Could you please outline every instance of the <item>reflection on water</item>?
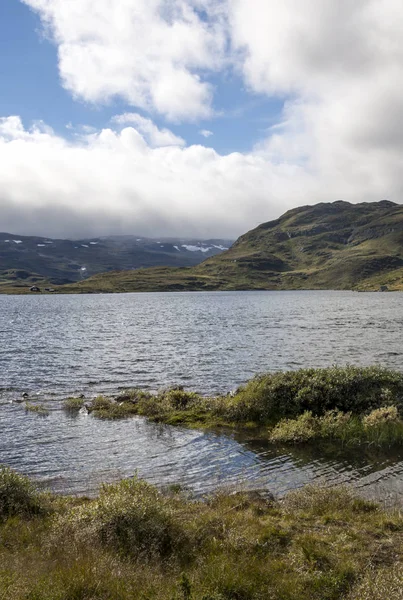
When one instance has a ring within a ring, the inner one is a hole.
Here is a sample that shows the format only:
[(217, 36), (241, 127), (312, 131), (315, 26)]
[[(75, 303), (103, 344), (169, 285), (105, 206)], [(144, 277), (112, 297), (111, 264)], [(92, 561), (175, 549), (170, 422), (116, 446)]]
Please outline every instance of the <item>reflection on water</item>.
[[(181, 384), (206, 394), (227, 391), (246, 381), (256, 372), (333, 364), (380, 364), (399, 369), (402, 365), (401, 329), (403, 314), (400, 294), (356, 294), (345, 292), (242, 292), (238, 293), (154, 294), (130, 294), (111, 296), (0, 297), (0, 461), (37, 478), (59, 492), (93, 493), (101, 482), (138, 474), (157, 484), (180, 483), (200, 493), (225, 485), (267, 488), (278, 494), (311, 481), (326, 483), (349, 482), (373, 496), (403, 497), (403, 454), (396, 451), (384, 456), (362, 449), (348, 450), (296, 448), (279, 449), (251, 440), (157, 425), (138, 419), (116, 422), (98, 421), (89, 416), (69, 417), (61, 410), (60, 399), (71, 394), (84, 392), (88, 398), (100, 392), (114, 392), (127, 386), (154, 389), (173, 384)], [(12, 402), (21, 398), (22, 391), (45, 402), (52, 410), (46, 419), (25, 411), (23, 405)]]
[(256, 454), (265, 464), (263, 469), (267, 477), (271, 473), (275, 482), (273, 487), (280, 495), (292, 488), (314, 482), (318, 482), (327, 485), (347, 484), (352, 485), (369, 497), (381, 499), (392, 504), (400, 501), (403, 497), (403, 448), (394, 448), (382, 451), (373, 447), (344, 447), (339, 444), (327, 444), (277, 447), (261, 440), (249, 440), (242, 434), (235, 437), (249, 450)]
[(14, 422), (12, 435), (1, 436), (0, 443), (1, 462), (33, 476), (57, 492), (85, 494), (95, 493), (101, 483), (132, 476), (136, 473), (159, 485), (179, 483), (199, 494), (224, 486), (266, 489), (278, 495), (310, 482), (326, 484), (350, 483), (364, 491), (367, 495), (382, 498), (389, 497), (394, 503), (403, 493), (403, 452), (390, 452), (387, 456), (363, 449), (345, 450), (328, 447), (319, 450), (308, 447), (277, 448), (261, 441), (249, 440), (244, 437), (204, 432), (150, 423), (142, 418), (113, 422), (100, 421), (86, 415), (71, 417), (59, 409), (53, 410), (48, 418), (41, 418), (25, 411), (21, 405), (9, 404), (1, 410), (2, 421)]

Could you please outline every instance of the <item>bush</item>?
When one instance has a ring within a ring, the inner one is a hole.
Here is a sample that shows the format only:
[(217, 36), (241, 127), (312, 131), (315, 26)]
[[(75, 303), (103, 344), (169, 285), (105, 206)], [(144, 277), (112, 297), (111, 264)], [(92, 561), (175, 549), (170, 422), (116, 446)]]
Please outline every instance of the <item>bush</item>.
[(285, 419), (280, 421), (269, 433), (269, 439), (274, 442), (293, 443), (298, 443), (311, 441), (317, 439), (339, 439), (345, 441), (358, 436), (360, 440), (363, 436), (363, 427), (361, 421), (358, 417), (352, 417), (351, 413), (343, 413), (337, 410), (326, 412), (322, 417), (313, 416), (311, 411), (307, 411), (295, 419)]
[(91, 403), (89, 410), (96, 418), (113, 420), (126, 418), (138, 414), (138, 408), (137, 403), (134, 399), (134, 396), (125, 394), (115, 400), (102, 396), (96, 397)]
[(0, 521), (14, 516), (29, 517), (45, 513), (47, 509), (46, 497), (38, 491), (34, 483), (30, 481), (27, 477), (23, 476), (4, 466), (0, 466)]
[(331, 410), (337, 410), (346, 413), (361, 414), (386, 405), (395, 405), (401, 414), (403, 410), (403, 374), (380, 367), (358, 367), (348, 366), (319, 369), (303, 369), (293, 372), (276, 373), (257, 376), (237, 391), (236, 395), (228, 400), (223, 408), (224, 415), (227, 419), (240, 422), (251, 421), (262, 423), (276, 422), (284, 418), (294, 418), (309, 410), (314, 416), (320, 416)]
[(63, 528), (67, 528), (77, 540), (97, 542), (106, 547), (117, 551), (125, 555), (155, 555), (166, 556), (186, 550), (187, 540), (183, 530), (175, 519), (167, 498), (163, 497), (154, 487), (144, 481), (135, 478), (131, 480), (124, 480), (117, 484), (103, 486), (98, 499), (90, 504), (73, 508), (67, 516), (62, 518), (58, 525)]
[(98, 396), (92, 400), (91, 405), (91, 411), (104, 410), (106, 410), (111, 409), (110, 408), (113, 403), (111, 399), (104, 396)]
[(159, 398), (162, 404), (166, 406), (166, 408), (176, 410), (185, 410), (193, 406), (199, 400), (199, 396), (193, 392), (187, 392), (181, 389), (175, 388), (162, 393)]
[(296, 419), (286, 419), (277, 424), (270, 434), (270, 440), (275, 442), (296, 443), (306, 442), (320, 437), (320, 424), (318, 418), (314, 417), (310, 411), (308, 411)]

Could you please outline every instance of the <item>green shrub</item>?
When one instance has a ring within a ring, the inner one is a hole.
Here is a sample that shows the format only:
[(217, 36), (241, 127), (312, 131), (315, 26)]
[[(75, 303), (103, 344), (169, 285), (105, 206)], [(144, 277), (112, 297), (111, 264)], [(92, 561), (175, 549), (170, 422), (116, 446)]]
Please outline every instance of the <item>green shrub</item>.
[(401, 414), (403, 410), (403, 374), (380, 367), (360, 367), (348, 366), (319, 369), (304, 369), (293, 372), (276, 373), (257, 376), (244, 386), (239, 389), (233, 398), (229, 398), (221, 410), (227, 419), (240, 422), (253, 421), (260, 423), (278, 422), (281, 418), (294, 418), (310, 410), (314, 416), (322, 415), (331, 410), (338, 410), (346, 413), (361, 414), (386, 405), (395, 405)]
[(96, 418), (113, 420), (126, 418), (138, 414), (138, 407), (133, 395), (126, 395), (126, 394), (119, 397), (115, 400), (103, 396), (99, 396), (94, 399), (89, 406), (89, 410)]
[(47, 504), (45, 495), (40, 493), (37, 489), (34, 483), (27, 478), (4, 466), (0, 466), (0, 521), (14, 516), (27, 517), (42, 514), (47, 511)]
[(115, 402), (111, 402), (108, 407), (100, 408), (93, 411), (93, 415), (97, 418), (102, 419), (116, 420), (117, 419), (123, 419), (137, 414), (137, 410), (134, 404), (130, 402), (125, 402), (119, 404)]
[(270, 434), (270, 440), (274, 442), (297, 443), (306, 442), (320, 437), (320, 423), (318, 418), (313, 416), (311, 411), (307, 411), (296, 419), (284, 419), (277, 424)]
[(158, 400), (169, 409), (178, 410), (185, 410), (192, 407), (198, 401), (200, 397), (196, 393), (192, 392), (188, 392), (184, 390), (175, 388), (167, 391), (160, 394)]
[(113, 402), (111, 399), (101, 395), (93, 399), (91, 403), (90, 408), (91, 411), (104, 410), (108, 410), (112, 406)]
[(77, 507), (72, 509), (69, 514), (61, 519), (59, 526), (67, 528), (77, 540), (92, 541), (119, 552), (125, 555), (156, 555), (165, 556), (186, 551), (187, 538), (182, 528), (175, 518), (168, 499), (161, 495), (157, 489), (144, 481), (135, 478), (130, 480), (124, 480), (117, 484), (103, 486), (98, 499), (87, 505)]
[(342, 438), (347, 429), (351, 426), (353, 419), (351, 412), (344, 413), (336, 409), (336, 410), (327, 411), (323, 416), (319, 418), (321, 437), (331, 439), (338, 438)]

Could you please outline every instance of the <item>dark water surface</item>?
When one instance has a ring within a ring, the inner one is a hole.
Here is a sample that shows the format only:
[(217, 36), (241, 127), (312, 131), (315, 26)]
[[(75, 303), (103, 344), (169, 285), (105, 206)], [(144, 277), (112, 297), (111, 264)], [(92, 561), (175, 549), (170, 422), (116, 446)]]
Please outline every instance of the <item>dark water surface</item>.
[[(36, 477), (58, 491), (77, 493), (93, 492), (100, 483), (136, 473), (158, 484), (180, 482), (200, 492), (225, 484), (269, 488), (278, 494), (313, 480), (324, 482), (350, 482), (373, 495), (403, 496), (403, 453), (391, 453), (386, 457), (357, 450), (349, 453), (321, 452), (297, 449), (274, 450), (266, 445), (225, 436), (155, 425), (140, 419), (117, 422), (101, 422), (87, 416), (69, 417), (60, 410), (60, 399), (81, 392), (90, 398), (100, 392), (113, 393), (123, 388), (137, 387), (155, 390), (168, 385), (179, 384), (206, 394), (225, 392), (235, 388), (257, 372), (345, 364), (381, 364), (401, 370), (403, 366), (402, 326), (403, 322), (403, 296), (399, 294), (362, 294), (346, 292), (235, 292), (231, 293), (191, 293), (64, 296), (0, 296), (0, 462)], [(25, 412), (23, 405), (15, 403), (26, 390), (33, 400), (43, 401), (50, 409), (50, 416), (45, 418)]]

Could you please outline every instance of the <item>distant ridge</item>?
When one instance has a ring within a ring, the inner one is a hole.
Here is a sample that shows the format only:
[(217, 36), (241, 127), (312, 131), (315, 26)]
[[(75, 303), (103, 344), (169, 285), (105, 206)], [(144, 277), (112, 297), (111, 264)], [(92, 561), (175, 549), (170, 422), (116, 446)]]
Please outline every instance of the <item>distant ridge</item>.
[(45, 238), (34, 236), (23, 236), (2, 232), (0, 236), (0, 292), (2, 285), (36, 283), (42, 280), (54, 285), (77, 282), (95, 274), (118, 269), (135, 269), (143, 267), (164, 266), (194, 266), (206, 258), (216, 255), (231, 246), (233, 240), (212, 240), (169, 238), (160, 238), (154, 239), (131, 235), (88, 238), (78, 240)]
[(97, 275), (77, 284), (61, 287), (58, 291), (66, 293), (144, 291), (248, 290), (339, 289), (378, 290), (382, 285), (392, 290), (403, 289), (403, 206), (386, 200), (373, 203), (352, 204), (340, 201), (299, 207), (288, 211), (278, 219), (262, 224), (240, 237), (229, 250), (208, 259), (196, 266), (188, 268), (157, 268), (105, 273)]

